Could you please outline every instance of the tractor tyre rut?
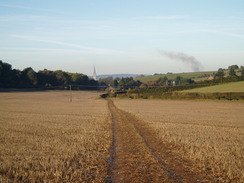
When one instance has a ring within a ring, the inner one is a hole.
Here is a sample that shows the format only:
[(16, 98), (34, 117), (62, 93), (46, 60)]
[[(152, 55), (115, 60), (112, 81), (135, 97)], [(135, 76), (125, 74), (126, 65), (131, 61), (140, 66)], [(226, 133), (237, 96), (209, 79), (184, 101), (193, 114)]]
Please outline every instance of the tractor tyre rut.
[(107, 182), (113, 182), (117, 183), (124, 182), (136, 182), (140, 183), (147, 182), (192, 182), (202, 182), (199, 174), (197, 175), (186, 169), (187, 165), (183, 166), (182, 163), (187, 163), (178, 159), (168, 152), (164, 144), (158, 140), (153, 133), (148, 127), (147, 124), (141, 121), (135, 116), (116, 107), (111, 99), (107, 99), (108, 103), (108, 107), (110, 111), (112, 120), (112, 143), (110, 151), (111, 155), (109, 160), (108, 177)]

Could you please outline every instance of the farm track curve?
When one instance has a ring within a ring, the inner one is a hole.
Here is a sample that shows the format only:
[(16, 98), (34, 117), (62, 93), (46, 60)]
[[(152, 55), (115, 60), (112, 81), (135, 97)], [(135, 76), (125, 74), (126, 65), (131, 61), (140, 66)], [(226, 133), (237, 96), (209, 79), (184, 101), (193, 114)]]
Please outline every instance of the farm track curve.
[(190, 171), (190, 169), (187, 162), (176, 156), (168, 149), (166, 145), (158, 140), (150, 129), (147, 124), (140, 120), (135, 116), (116, 107), (111, 99), (107, 99), (108, 103), (108, 107), (111, 113), (112, 123), (112, 145), (110, 151), (111, 155), (109, 161), (110, 165), (108, 169), (108, 177), (106, 182), (134, 182), (180, 182), (204, 182), (202, 176), (198, 173)]

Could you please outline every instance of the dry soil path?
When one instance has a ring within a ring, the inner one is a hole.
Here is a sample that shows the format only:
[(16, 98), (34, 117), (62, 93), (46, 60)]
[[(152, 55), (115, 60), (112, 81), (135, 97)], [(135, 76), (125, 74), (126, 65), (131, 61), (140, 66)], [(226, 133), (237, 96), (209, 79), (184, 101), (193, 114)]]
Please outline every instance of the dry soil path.
[(148, 126), (148, 125), (133, 115), (117, 108), (114, 104), (112, 100), (108, 99), (108, 106), (111, 113), (112, 121), (112, 130), (113, 136), (111, 152), (110, 166), (108, 172), (108, 178), (107, 182), (127, 182), (125, 183), (132, 182), (171, 182), (203, 182), (201, 176), (188, 170), (187, 166), (187, 162), (185, 162), (179, 158), (174, 156), (166, 146), (168, 146), (158, 140)]

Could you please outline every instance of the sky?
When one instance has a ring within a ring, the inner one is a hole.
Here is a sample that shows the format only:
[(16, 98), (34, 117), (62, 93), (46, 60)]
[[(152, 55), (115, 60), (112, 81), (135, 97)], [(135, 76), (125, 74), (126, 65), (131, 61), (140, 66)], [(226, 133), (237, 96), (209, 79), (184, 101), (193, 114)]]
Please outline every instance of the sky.
[(27, 67), (31, 67), (36, 71), (45, 69), (54, 70), (60, 70), (91, 75), (95, 64), (97, 74), (117, 74), (121, 73), (142, 74), (148, 74), (172, 72), (177, 73), (199, 71), (213, 71), (233, 65), (244, 66), (244, 0), (238, 0), (69, 0), (44, 0), (40, 1), (28, 0), (0, 0), (0, 60), (11, 64), (13, 68), (22, 70)]

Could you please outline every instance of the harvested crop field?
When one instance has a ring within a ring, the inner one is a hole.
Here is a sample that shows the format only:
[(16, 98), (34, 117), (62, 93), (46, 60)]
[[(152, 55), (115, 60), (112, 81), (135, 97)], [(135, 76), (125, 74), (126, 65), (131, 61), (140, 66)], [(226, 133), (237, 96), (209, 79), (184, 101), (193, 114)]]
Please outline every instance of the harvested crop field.
[(185, 160), (190, 162), (185, 168), (193, 172), (197, 172), (205, 177), (202, 181), (205, 182), (244, 182), (244, 122), (244, 102), (194, 101), (187, 101), (139, 100), (114, 100), (115, 104), (120, 109), (128, 112), (136, 116), (143, 123), (147, 125), (149, 129), (153, 131), (156, 139), (166, 144), (165, 151), (169, 151), (177, 159)]
[(0, 182), (244, 182), (244, 162), (243, 157), (244, 143), (244, 103), (229, 101), (183, 101), (99, 99), (99, 92), (73, 92), (73, 102), (69, 101), (69, 92), (51, 92), (18, 92), (0, 93)]
[(98, 92), (73, 92), (73, 103), (69, 102), (69, 96), (62, 92), (15, 92), (11, 93), (0, 93), (0, 168), (0, 182), (93, 182), (105, 182), (107, 174), (107, 160), (109, 157), (109, 149), (111, 142), (111, 122), (106, 101), (98, 100)]

